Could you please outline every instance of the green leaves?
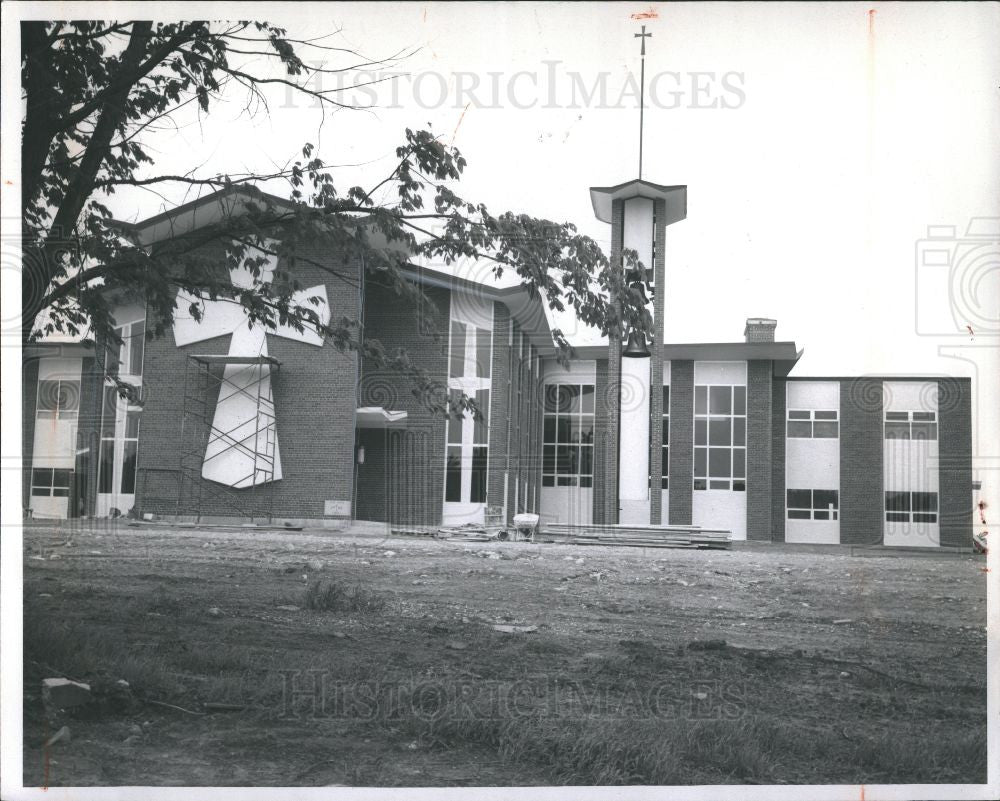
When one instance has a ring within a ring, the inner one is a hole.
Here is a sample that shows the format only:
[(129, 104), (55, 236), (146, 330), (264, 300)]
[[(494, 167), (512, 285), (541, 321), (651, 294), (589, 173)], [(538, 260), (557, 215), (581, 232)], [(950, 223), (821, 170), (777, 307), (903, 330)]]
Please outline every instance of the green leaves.
[[(263, 83), (280, 83), (324, 104), (340, 105), (327, 94), (313, 92), (306, 83), (274, 78), (275, 72), (252, 73), (253, 65), (280, 64), (288, 77), (308, 73), (286, 31), (267, 23), (166, 22), (27, 22), (22, 30), (24, 234), (26, 252), (39, 255), (25, 260), (25, 285), (43, 290), (25, 296), (26, 337), (58, 331), (94, 331), (99, 339), (109, 334), (113, 304), (124, 296), (146, 302), (149, 334), (161, 335), (173, 322), (179, 290), (209, 298), (227, 297), (244, 308), (250, 321), (296, 327), (318, 325), (315, 298), (294, 302), (303, 266), (328, 272), (330, 285), (356, 291), (361, 264), (368, 278), (389, 286), (415, 314), (421, 335), (441, 339), (434, 303), (402, 272), (411, 261), (487, 264), (496, 279), (511, 270), (531, 294), (556, 311), (571, 309), (582, 322), (614, 338), (629, 328), (651, 329), (650, 313), (622, 279), (624, 270), (638, 265), (633, 251), (612, 265), (595, 241), (578, 234), (575, 226), (509, 210), (495, 215), (483, 204), (461, 196), (458, 186), (466, 166), (465, 157), (430, 130), (406, 129), (391, 172), (368, 186), (340, 187), (312, 143), (301, 145), (301, 158), (274, 172), (238, 175), (159, 174), (146, 138), (190, 102), (207, 115), (224, 92), (246, 91), (249, 100), (260, 100)], [(244, 203), (232, 217), (193, 232), (163, 239), (150, 248), (138, 247), (113, 220), (105, 198), (123, 185), (155, 188), (160, 183), (188, 185), (198, 191), (240, 191)], [(367, 336), (357, 318), (331, 321), (321, 332), (331, 345), (408, 376), (414, 389), (435, 409), (450, 413), (447, 391), (400, 352), (389, 353)], [(237, 291), (229, 283), (227, 268), (243, 265), (259, 278), (264, 261), (249, 246), (279, 240), (275, 280)], [(288, 182), (291, 204), (279, 203), (256, 188), (275, 178)], [(562, 359), (571, 349), (558, 329), (552, 336)], [(119, 112), (111, 126), (97, 124), (108, 107)], [(31, 323), (42, 309), (49, 311), (41, 330), (33, 331)], [(186, 312), (200, 320), (201, 306), (192, 303)]]

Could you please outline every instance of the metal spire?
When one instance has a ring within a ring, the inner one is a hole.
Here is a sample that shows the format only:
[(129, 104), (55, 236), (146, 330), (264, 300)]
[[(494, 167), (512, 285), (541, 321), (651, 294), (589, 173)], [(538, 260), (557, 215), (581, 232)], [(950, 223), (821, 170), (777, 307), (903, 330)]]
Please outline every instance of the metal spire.
[(641, 44), (641, 68), (640, 91), (640, 119), (639, 142), (639, 179), (643, 178), (642, 177), (643, 147), (644, 104), (644, 76), (645, 50), (646, 38), (652, 38), (652, 33), (645, 32), (645, 24), (641, 28), (641, 33), (634, 34), (634, 38), (640, 38)]

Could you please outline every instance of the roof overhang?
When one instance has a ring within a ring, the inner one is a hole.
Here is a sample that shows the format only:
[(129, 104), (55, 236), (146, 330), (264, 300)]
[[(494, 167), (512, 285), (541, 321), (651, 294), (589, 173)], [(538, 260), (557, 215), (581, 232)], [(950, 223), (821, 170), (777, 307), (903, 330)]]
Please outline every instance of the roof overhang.
[(366, 429), (382, 429), (404, 425), (408, 415), (407, 411), (393, 411), (387, 410), (382, 407), (369, 406), (356, 408), (356, 427)]
[(93, 340), (71, 341), (47, 340), (39, 340), (25, 345), (22, 350), (22, 358), (26, 359), (43, 358), (86, 358), (93, 357), (95, 353), (95, 346)]
[(612, 223), (612, 206), (614, 200), (627, 200), (635, 198), (645, 198), (655, 200), (661, 199), (665, 201), (666, 209), (666, 226), (687, 218), (687, 185), (664, 186), (640, 179), (636, 179), (615, 186), (590, 188), (591, 199), (595, 215), (601, 222)]
[[(771, 361), (773, 365), (773, 376), (778, 377), (786, 377), (805, 351), (797, 350), (794, 342), (778, 342), (748, 343), (739, 343), (689, 343), (667, 344), (663, 345), (663, 357), (665, 361), (678, 360), (705, 361)], [(607, 359), (608, 344), (575, 348), (574, 359)]]
[(148, 247), (172, 238), (182, 236), (200, 228), (220, 223), (224, 220), (247, 212), (254, 206), (262, 210), (268, 207), (277, 208), (287, 211), (294, 209), (296, 205), (289, 200), (258, 190), (253, 190), (238, 186), (231, 186), (201, 197), (177, 207), (135, 223), (119, 220), (110, 220), (109, 224), (125, 233), (139, 247)]

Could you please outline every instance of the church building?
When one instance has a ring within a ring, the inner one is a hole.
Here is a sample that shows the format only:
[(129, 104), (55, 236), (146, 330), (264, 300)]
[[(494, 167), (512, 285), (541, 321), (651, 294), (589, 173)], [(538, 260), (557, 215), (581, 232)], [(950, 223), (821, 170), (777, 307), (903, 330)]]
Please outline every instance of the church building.
[[(34, 518), (145, 516), (178, 520), (284, 522), (335, 527), (356, 519), (402, 526), (481, 523), (488, 511), (508, 522), (519, 512), (536, 512), (545, 522), (690, 525), (731, 531), (732, 538), (797, 543), (967, 547), (972, 531), (971, 388), (966, 377), (798, 376), (794, 370), (802, 352), (794, 342), (776, 338), (776, 321), (754, 317), (724, 327), (743, 332), (743, 340), (690, 344), (664, 343), (664, 290), (670, 291), (664, 245), (667, 228), (687, 215), (687, 188), (634, 180), (590, 190), (595, 215), (610, 226), (612, 263), (629, 247), (639, 253), (656, 331), (652, 341), (579, 347), (568, 366), (558, 363), (543, 300), (517, 285), (500, 286), (415, 266), (406, 271), (434, 305), (416, 310), (356, 262), (347, 281), (320, 267), (336, 254), (316, 252), (296, 268), (305, 295), (322, 298), (321, 317), (362, 319), (366, 336), (408, 351), (412, 360), (449, 388), (476, 398), (483, 419), (447, 417), (426, 410), (406, 377), (331, 346), (312, 331), (249, 329), (239, 305), (207, 302), (200, 322), (187, 316), (188, 298), (182, 298), (174, 325), (161, 337), (146, 339), (143, 305), (123, 305), (113, 312), (124, 345), (107, 353), (88, 341), (44, 340), (24, 349), (24, 508)], [(230, 188), (127, 227), (138, 244), (155, 241), (166, 231), (191, 231), (246, 209), (249, 196)], [(142, 405), (127, 404), (103, 375), (112, 362), (123, 379), (141, 387)], [(427, 335), (428, 319), (443, 336)]]

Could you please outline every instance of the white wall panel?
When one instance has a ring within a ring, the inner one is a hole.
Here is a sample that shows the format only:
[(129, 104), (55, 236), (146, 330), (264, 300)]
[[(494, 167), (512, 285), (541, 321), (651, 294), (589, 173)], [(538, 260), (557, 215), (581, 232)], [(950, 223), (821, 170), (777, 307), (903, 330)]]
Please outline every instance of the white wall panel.
[(731, 530), (733, 540), (746, 540), (746, 513), (747, 507), (746, 492), (718, 490), (697, 490), (693, 492), (692, 505), (692, 524), (706, 528)]
[(696, 361), (694, 367), (694, 385), (718, 384), (747, 385), (747, 365), (745, 361), (733, 361), (729, 362), (717, 361)]
[[(807, 489), (840, 490), (840, 438), (807, 438), (787, 437), (787, 423), (786, 428), (785, 474), (785, 489)], [(786, 385), (786, 409), (840, 411), (840, 385), (838, 381), (789, 381)], [(793, 543), (835, 544), (840, 542), (840, 520), (788, 520), (786, 511), (785, 530), (785, 541)]]
[(592, 523), (593, 497), (593, 489), (576, 487), (541, 487), (541, 494), (540, 517), (543, 522), (569, 524), (588, 524)]

